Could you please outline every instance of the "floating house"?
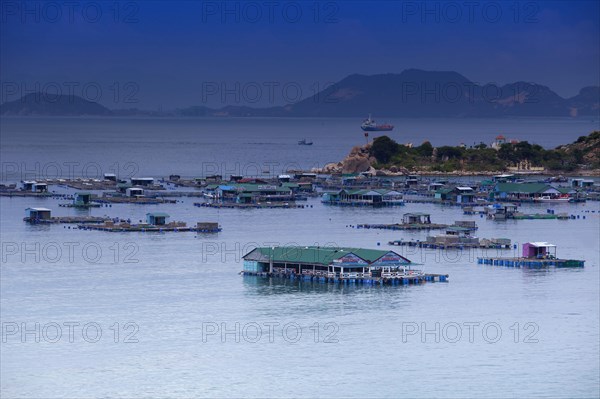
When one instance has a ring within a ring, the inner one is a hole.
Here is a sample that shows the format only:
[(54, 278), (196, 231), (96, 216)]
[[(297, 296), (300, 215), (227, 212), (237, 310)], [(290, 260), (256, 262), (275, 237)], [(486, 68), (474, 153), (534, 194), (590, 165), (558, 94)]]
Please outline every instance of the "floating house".
[(214, 198), (215, 202), (245, 204), (252, 204), (261, 202), (288, 201), (294, 201), (294, 195), (292, 189), (288, 187), (266, 184), (244, 183), (235, 183), (237, 184), (219, 185), (214, 190)]
[(411, 268), (411, 261), (393, 251), (352, 248), (339, 248), (307, 246), (305, 247), (263, 247), (257, 248), (244, 255), (243, 273), (247, 275), (256, 275), (282, 277), (323, 282), (345, 282), (371, 284), (379, 283), (398, 284), (418, 283), (425, 281), (447, 281), (447, 275), (427, 275)]
[(48, 184), (44, 183), (37, 183), (37, 182), (32, 185), (32, 191), (38, 193), (43, 193), (48, 192)]
[(478, 263), (483, 264), (516, 267), (542, 267), (546, 266), (567, 267), (584, 267), (585, 260), (557, 259), (557, 247), (553, 244), (545, 242), (529, 242), (522, 245), (522, 257), (512, 258), (478, 258)]
[(450, 226), (446, 228), (445, 234), (441, 234), (427, 237), (427, 243), (447, 246), (460, 244), (470, 246), (468, 245), (479, 246), (479, 239), (471, 236), (472, 230), (468, 228), (464, 227), (456, 226)]
[(144, 189), (143, 189), (139, 187), (129, 187), (125, 189), (125, 195), (128, 197), (143, 197), (144, 195)]
[(36, 193), (41, 193), (48, 192), (48, 184), (35, 181), (22, 181), (21, 184), (22, 191), (30, 191)]
[(290, 188), (293, 192), (294, 193), (310, 193), (314, 191), (314, 186), (312, 182), (308, 181), (306, 182), (285, 182), (281, 184), (281, 188), (282, 187)]
[(453, 193), (454, 192), (456, 196), (456, 202), (459, 204), (469, 204), (474, 202), (475, 200), (475, 193), (472, 187), (462, 186), (458, 186), (454, 189)]
[(351, 190), (343, 189), (336, 192), (325, 193), (322, 198), (322, 202), (335, 205), (364, 206), (385, 206), (404, 205), (403, 197), (402, 193), (394, 190), (384, 189), (355, 189)]
[(563, 193), (558, 189), (546, 183), (498, 183), (491, 194), (492, 198), (497, 200), (499, 199), (513, 201), (533, 201), (542, 197), (555, 198), (559, 198)]
[(556, 245), (545, 242), (531, 242), (523, 244), (522, 249), (523, 249), (522, 254), (524, 258), (534, 258), (538, 259), (547, 258), (556, 258)]
[(414, 213), (405, 213), (403, 216), (402, 220), (403, 224), (419, 224), (417, 225), (431, 224), (431, 216), (427, 213), (418, 212)]
[(486, 210), (488, 218), (496, 220), (504, 220), (514, 218), (514, 215), (517, 213), (518, 207), (517, 205), (510, 203), (495, 203), (497, 204), (489, 205)]
[(408, 188), (414, 187), (418, 185), (419, 183), (419, 176), (417, 175), (408, 175), (405, 182), (405, 187)]
[(35, 181), (22, 181), (21, 184), (21, 189), (24, 191), (33, 191), (33, 185), (38, 183)]
[(51, 218), (51, 210), (47, 208), (43, 208), (37, 207), (35, 208), (27, 208), (26, 211), (26, 216), (25, 220), (28, 221), (33, 222), (43, 220), (50, 220)]
[(434, 198), (438, 200), (444, 201), (448, 201), (452, 199), (453, 188), (440, 188), (435, 191), (435, 193)]
[(129, 180), (131, 180), (131, 185), (134, 186), (150, 186), (154, 185), (154, 178), (147, 177), (137, 178), (133, 177)]
[(594, 186), (594, 180), (590, 179), (586, 179), (576, 178), (577, 179), (572, 179), (571, 183), (571, 187), (574, 188), (590, 188)]
[(91, 203), (92, 194), (88, 192), (78, 192), (74, 195), (73, 204), (75, 206), (80, 206), (82, 207), (89, 206)]
[(158, 226), (162, 226), (167, 224), (167, 219), (171, 216), (166, 213), (158, 212), (155, 212), (151, 213), (147, 213), (146, 216), (146, 221), (149, 225)]
[(439, 191), (437, 190), (441, 190), (444, 188), (444, 184), (439, 182), (433, 182), (428, 185), (428, 191), (435, 192)]
[(472, 204), (475, 200), (475, 192), (472, 187), (462, 186), (458, 186), (453, 188), (440, 188), (435, 191), (434, 198), (438, 200), (445, 201), (455, 202), (458, 204)]

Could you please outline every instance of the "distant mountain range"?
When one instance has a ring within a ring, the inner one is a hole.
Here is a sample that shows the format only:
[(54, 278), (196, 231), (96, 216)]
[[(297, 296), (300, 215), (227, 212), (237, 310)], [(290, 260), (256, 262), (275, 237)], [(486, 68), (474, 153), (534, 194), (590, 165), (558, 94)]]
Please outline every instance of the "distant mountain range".
[(491, 117), (514, 116), (600, 116), (600, 87), (595, 86), (582, 88), (577, 96), (564, 99), (546, 86), (525, 82), (517, 82), (500, 86), (492, 84), (480, 85), (455, 72), (428, 71), (409, 69), (398, 74), (362, 75), (351, 75), (315, 94), (296, 103), (278, 107), (256, 108), (241, 106), (227, 106), (217, 109), (201, 106), (193, 106), (169, 112), (146, 111), (137, 109), (121, 110), (111, 110), (97, 103), (75, 96), (53, 96), (36, 93), (29, 94), (20, 99), (0, 104), (0, 115), (99, 116), (134, 116), (139, 115), (205, 117), (246, 117), (251, 116), (284, 117), (363, 117), (372, 112), (377, 117)]

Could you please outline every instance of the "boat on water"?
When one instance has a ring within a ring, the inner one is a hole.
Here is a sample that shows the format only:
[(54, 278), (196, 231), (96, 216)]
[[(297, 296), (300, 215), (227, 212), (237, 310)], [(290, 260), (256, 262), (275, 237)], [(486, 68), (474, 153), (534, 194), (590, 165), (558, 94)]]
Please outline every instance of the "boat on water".
[(375, 120), (371, 118), (371, 114), (369, 114), (369, 117), (363, 121), (361, 127), (363, 131), (389, 131), (393, 130), (394, 126), (390, 124), (380, 124), (382, 125), (377, 124)]
[(303, 140), (298, 141), (298, 145), (313, 145), (313, 142), (312, 141), (308, 141), (305, 139), (301, 139)]
[(558, 197), (543, 196), (539, 198), (535, 198), (534, 201), (539, 202), (560, 202), (558, 203), (565, 202), (569, 202), (571, 198), (567, 195), (562, 196)]

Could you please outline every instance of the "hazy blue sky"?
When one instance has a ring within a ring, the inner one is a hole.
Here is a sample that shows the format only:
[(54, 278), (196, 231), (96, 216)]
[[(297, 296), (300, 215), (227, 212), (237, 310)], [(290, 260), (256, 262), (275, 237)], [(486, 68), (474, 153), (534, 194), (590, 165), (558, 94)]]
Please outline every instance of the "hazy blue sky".
[[(39, 86), (48, 90), (68, 92), (95, 99), (111, 108), (136, 107), (145, 108), (235, 104), (255, 101), (259, 105), (279, 105), (313, 93), (327, 84), (353, 73), (371, 74), (397, 72), (407, 68), (434, 70), (454, 70), (479, 83), (495, 82), (501, 84), (522, 80), (547, 85), (562, 96), (573, 96), (584, 86), (599, 85), (600, 9), (597, 1), (544, 2), (414, 1), (339, 1), (175, 2), (147, 1), (73, 2), (71, 7), (62, 2), (18, 1), (2, 0), (0, 70), (2, 82), (2, 100), (10, 100)], [(230, 90), (223, 101), (223, 89)]]

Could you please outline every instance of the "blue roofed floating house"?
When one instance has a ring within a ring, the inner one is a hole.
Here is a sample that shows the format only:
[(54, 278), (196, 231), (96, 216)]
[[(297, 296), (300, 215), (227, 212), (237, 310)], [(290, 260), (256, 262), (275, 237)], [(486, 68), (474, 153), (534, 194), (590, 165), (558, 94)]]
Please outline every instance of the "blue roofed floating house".
[(51, 210), (47, 208), (37, 207), (26, 208), (26, 216), (25, 220), (30, 221), (50, 220), (51, 218)]
[(162, 212), (154, 212), (150, 213), (146, 213), (146, 220), (147, 224), (151, 225), (156, 226), (166, 225), (168, 220), (170, 216), (169, 214)]

